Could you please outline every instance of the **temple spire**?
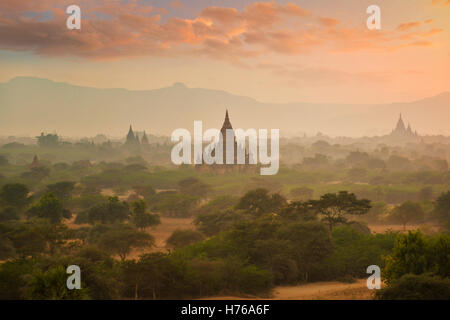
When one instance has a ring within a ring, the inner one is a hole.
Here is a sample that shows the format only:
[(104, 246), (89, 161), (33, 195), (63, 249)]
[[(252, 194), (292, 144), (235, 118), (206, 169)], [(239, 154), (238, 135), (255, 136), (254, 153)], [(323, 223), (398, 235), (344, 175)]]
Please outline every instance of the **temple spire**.
[(397, 123), (396, 130), (396, 131), (400, 131), (401, 132), (406, 130), (406, 128), (403, 121), (401, 113), (400, 114), (399, 119)]
[(143, 136), (141, 140), (141, 143), (144, 144), (148, 144), (149, 142), (145, 131), (144, 130)]
[(225, 118), (224, 121), (221, 131), (223, 132), (227, 129), (233, 129), (230, 121), (229, 118), (228, 110), (226, 110)]
[(139, 141), (137, 137), (134, 133), (132, 129), (132, 126), (130, 125), (129, 131), (126, 138), (126, 144), (134, 144), (139, 143)]

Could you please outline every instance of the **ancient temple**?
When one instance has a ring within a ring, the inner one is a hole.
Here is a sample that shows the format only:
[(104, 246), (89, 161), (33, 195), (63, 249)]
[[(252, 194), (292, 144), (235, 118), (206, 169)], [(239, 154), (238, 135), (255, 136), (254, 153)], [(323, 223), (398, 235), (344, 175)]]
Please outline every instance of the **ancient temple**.
[(148, 145), (149, 143), (149, 141), (145, 131), (144, 131), (142, 136), (140, 140), (138, 134), (134, 132), (131, 125), (130, 125), (128, 133), (126, 137), (125, 145), (130, 146), (143, 144), (141, 145)]
[(35, 155), (32, 162), (29, 167), (32, 168), (37, 168), (41, 166), (38, 159), (37, 155)]
[(128, 134), (127, 135), (125, 144), (128, 145), (134, 145), (139, 144), (139, 141), (137, 137), (134, 133), (131, 125), (130, 125)]
[(141, 139), (141, 144), (149, 144), (149, 140), (148, 139), (145, 131), (144, 130), (143, 135)]
[[(234, 141), (232, 142), (234, 151), (233, 154), (233, 164), (226, 164), (227, 154), (227, 136), (226, 134), (227, 130), (233, 130), (233, 128), (229, 116), (228, 110), (226, 110), (225, 117), (224, 121), (220, 130), (221, 134), (220, 138), (222, 143), (223, 153), (223, 164), (214, 164), (210, 165), (204, 164), (196, 165), (196, 169), (203, 171), (208, 171), (221, 174), (228, 172), (237, 171), (244, 171), (257, 170), (255, 165), (249, 166), (249, 155), (245, 147), (246, 146), (239, 146), (237, 142), (233, 132), (232, 136)], [(240, 151), (243, 151), (245, 155), (245, 164), (237, 164), (237, 156), (239, 148), (244, 148)], [(211, 152), (214, 157), (215, 154), (215, 150)], [(219, 143), (216, 147), (221, 145)]]
[(390, 136), (396, 138), (413, 138), (418, 137), (418, 135), (417, 131), (413, 131), (410, 124), (408, 122), (408, 127), (406, 127), (402, 118), (402, 117), (401, 113), (397, 122), (396, 128), (392, 130)]
[[(227, 150), (227, 138), (226, 134), (227, 130), (233, 130), (233, 128), (229, 119), (228, 110), (226, 110), (225, 118), (222, 127), (220, 131), (221, 133), (221, 137), (223, 149), (223, 164), (226, 164)], [(234, 139), (233, 143), (234, 153), (234, 163), (236, 163), (237, 155), (237, 144), (236, 139), (234, 136), (234, 131), (232, 135)]]

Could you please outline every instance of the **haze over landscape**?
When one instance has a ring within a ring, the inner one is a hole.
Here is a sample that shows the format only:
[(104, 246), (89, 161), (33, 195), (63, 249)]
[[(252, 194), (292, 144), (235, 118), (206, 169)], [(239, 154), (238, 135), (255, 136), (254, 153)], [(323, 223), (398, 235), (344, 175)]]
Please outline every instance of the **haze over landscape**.
[[(58, 300), (69, 299), (116, 300), (233, 299), (450, 299), (450, 0), (269, 0), (0, 0), (0, 300)], [(179, 127), (193, 132), (195, 120), (203, 121), (203, 140), (180, 129), (179, 142), (169, 137)], [(276, 129), (266, 136), (263, 131), (249, 131), (248, 144), (228, 134), (235, 129)], [(153, 304), (162, 307), (166, 319), (180, 319), (179, 305)], [(274, 308), (272, 314), (253, 313), (253, 317), (282, 319)], [(241, 312), (221, 315), (253, 318), (241, 308)], [(222, 136), (211, 137), (209, 128), (218, 128)], [(350, 305), (345, 305), (345, 316), (354, 311)], [(314, 303), (313, 312), (325, 310)]]
[(23, 1), (3, 0), (0, 4), (0, 116), (0, 134), (24, 134), (35, 135), (37, 130), (57, 131), (61, 134), (79, 136), (101, 133), (121, 135), (130, 123), (155, 133), (166, 134), (179, 127), (190, 127), (193, 120), (204, 120), (208, 126), (218, 127), (216, 109), (221, 116), (225, 108), (229, 108), (237, 127), (278, 127), (287, 133), (314, 134), (319, 131), (332, 135), (348, 135), (357, 136), (389, 133), (400, 112), (422, 134), (450, 134), (444, 119), (448, 119), (450, 82), (450, 35), (449, 2), (444, 0), (379, 1), (382, 22), (380, 30), (369, 30), (366, 25), (368, 1), (352, 0), (338, 2), (326, 0), (266, 1), (218, 0), (165, 1), (159, 0), (135, 1), (77, 0), (82, 12), (81, 30), (66, 29), (66, 7), (70, 4), (67, 0)]
[(177, 128), (186, 128), (192, 132), (194, 120), (203, 120), (204, 129), (221, 126), (221, 116), (226, 108), (230, 110), (235, 128), (280, 128), (283, 136), (300, 136), (321, 133), (333, 136), (351, 136), (355, 137), (390, 134), (400, 112), (420, 135), (450, 135), (450, 92), (416, 101), (381, 104), (283, 103), (268, 103), (260, 102), (250, 97), (234, 95), (225, 91), (197, 88), (190, 88), (181, 83), (176, 83), (169, 87), (153, 90), (102, 89), (78, 86), (34, 77), (18, 77), (0, 85), (0, 135), (36, 135), (43, 131), (48, 132), (55, 132), (63, 136), (93, 136), (101, 133), (116, 137), (123, 136), (130, 124), (139, 129), (155, 135), (169, 135)]

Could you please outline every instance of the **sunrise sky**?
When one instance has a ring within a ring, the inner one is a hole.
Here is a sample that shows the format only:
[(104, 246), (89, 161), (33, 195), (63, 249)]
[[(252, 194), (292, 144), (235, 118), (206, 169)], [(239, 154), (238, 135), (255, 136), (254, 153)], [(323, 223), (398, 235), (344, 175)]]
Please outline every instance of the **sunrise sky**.
[[(0, 0), (0, 82), (6, 82), (17, 76), (34, 76), (80, 85), (100, 88), (153, 89), (168, 86), (181, 81), (188, 86), (223, 90), (236, 94), (252, 97), (263, 102), (293, 102), (382, 103), (417, 100), (450, 90), (450, 0), (292, 0), (288, 1), (200, 0), (156, 1), (148, 0), (110, 1), (102, 0), (40, 0), (34, 1)], [(82, 12), (81, 30), (67, 30), (65, 9), (72, 4), (80, 5)], [(368, 30), (366, 9), (371, 3), (381, 7), (381, 30)]]

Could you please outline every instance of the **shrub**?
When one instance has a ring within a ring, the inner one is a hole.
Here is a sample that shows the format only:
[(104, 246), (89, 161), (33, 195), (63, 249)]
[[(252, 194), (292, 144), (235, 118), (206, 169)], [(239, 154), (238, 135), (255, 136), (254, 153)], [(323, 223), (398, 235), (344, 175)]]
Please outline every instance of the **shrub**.
[(376, 292), (376, 298), (384, 300), (450, 300), (450, 279), (446, 279), (426, 274), (422, 275), (406, 274), (389, 286)]
[(204, 240), (204, 236), (201, 232), (194, 230), (175, 230), (170, 237), (166, 241), (168, 245), (173, 247), (176, 248), (182, 247)]

